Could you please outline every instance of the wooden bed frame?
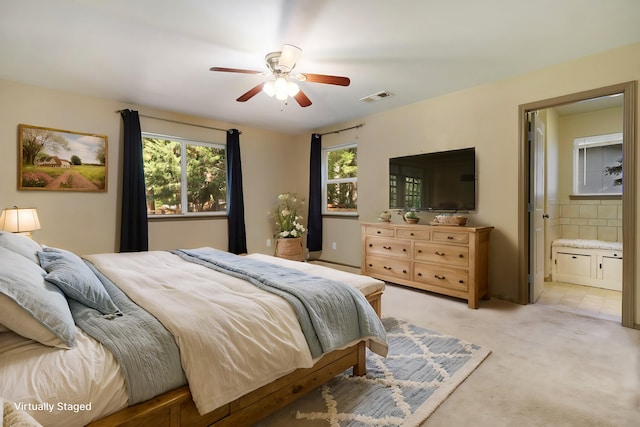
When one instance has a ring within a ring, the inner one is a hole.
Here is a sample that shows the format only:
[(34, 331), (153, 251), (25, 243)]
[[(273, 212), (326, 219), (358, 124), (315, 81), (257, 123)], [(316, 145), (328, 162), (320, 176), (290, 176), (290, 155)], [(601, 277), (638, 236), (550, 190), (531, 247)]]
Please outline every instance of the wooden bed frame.
[[(332, 352), (324, 355), (310, 368), (299, 369), (204, 415), (199, 415), (187, 386), (165, 393), (150, 400), (131, 406), (92, 423), (88, 427), (146, 427), (227, 426), (250, 425), (280, 409), (349, 368), (353, 367), (353, 374), (361, 376), (366, 373), (366, 341), (363, 340), (345, 349)], [(381, 315), (381, 304), (382, 290), (366, 296), (379, 318)]]

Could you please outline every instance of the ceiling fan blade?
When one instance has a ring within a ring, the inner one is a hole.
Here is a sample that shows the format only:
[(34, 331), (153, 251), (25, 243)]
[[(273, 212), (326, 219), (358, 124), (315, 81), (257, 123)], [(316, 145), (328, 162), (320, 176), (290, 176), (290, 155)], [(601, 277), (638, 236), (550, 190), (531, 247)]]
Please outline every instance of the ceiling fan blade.
[(310, 100), (302, 90), (300, 90), (294, 97), (295, 99), (301, 107), (307, 107), (311, 105), (312, 103)]
[(350, 86), (350, 79), (347, 77), (336, 76), (317, 74), (304, 73), (297, 76), (296, 77), (298, 80), (311, 82), (328, 84), (344, 86)]
[(294, 67), (301, 54), (302, 50), (296, 46), (285, 44), (282, 49), (278, 63), (279, 69), (283, 72), (287, 73), (291, 71)]
[(263, 87), (265, 83), (264, 82), (259, 84), (242, 95), (238, 98), (237, 99), (238, 102), (245, 102), (247, 101), (262, 91)]
[(250, 74), (261, 74), (264, 73), (260, 71), (241, 69), (231, 68), (217, 67), (212, 67), (211, 66), (210, 71), (227, 72), (239, 73)]

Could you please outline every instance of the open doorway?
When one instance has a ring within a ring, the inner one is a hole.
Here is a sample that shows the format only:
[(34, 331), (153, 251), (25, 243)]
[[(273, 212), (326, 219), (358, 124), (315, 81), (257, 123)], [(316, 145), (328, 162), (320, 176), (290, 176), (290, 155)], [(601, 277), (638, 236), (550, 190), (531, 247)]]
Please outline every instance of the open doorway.
[[(551, 242), (561, 237), (563, 228), (572, 240), (598, 240), (598, 218), (592, 218), (592, 222), (580, 217), (572, 224), (566, 219), (560, 219), (563, 201), (570, 200), (569, 195), (574, 195), (573, 146), (558, 148), (559, 134), (558, 126), (563, 115), (579, 114), (578, 109), (613, 108), (616, 103), (620, 104), (620, 119), (622, 130), (622, 153), (624, 174), (621, 179), (621, 196), (610, 195), (600, 211), (610, 215), (613, 208), (618, 203), (622, 212), (618, 231), (615, 225), (617, 221), (610, 221), (610, 227), (601, 227), (600, 236), (605, 240), (620, 240), (624, 256), (621, 260), (621, 322), (624, 326), (633, 327), (635, 319), (635, 238), (636, 203), (634, 146), (635, 118), (635, 81), (537, 102), (520, 106), (520, 180), (519, 184), (520, 302), (524, 304), (535, 302), (541, 292), (541, 275), (548, 279), (552, 277), (553, 263)], [(576, 206), (565, 208), (566, 212), (574, 211), (582, 204), (591, 206), (583, 211), (598, 212), (597, 201), (603, 198), (590, 196), (574, 202)], [(553, 149), (543, 148), (542, 155), (536, 137), (541, 126), (549, 131), (542, 145), (551, 145)], [(540, 175), (552, 178), (545, 182), (537, 181), (533, 178)], [(546, 174), (541, 166), (551, 165), (552, 175)], [(592, 121), (585, 126), (595, 127), (596, 122)], [(563, 154), (558, 154), (559, 149), (566, 150)], [(539, 192), (544, 192), (541, 200)], [(603, 134), (602, 130), (593, 133)], [(561, 166), (553, 162), (562, 162)]]

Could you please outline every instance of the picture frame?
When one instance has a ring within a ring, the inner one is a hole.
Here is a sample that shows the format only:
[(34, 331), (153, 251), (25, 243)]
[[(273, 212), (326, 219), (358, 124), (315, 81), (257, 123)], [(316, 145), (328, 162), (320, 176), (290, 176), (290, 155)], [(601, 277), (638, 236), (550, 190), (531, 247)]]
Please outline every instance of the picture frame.
[(106, 135), (71, 131), (23, 124), (18, 125), (18, 190), (106, 192), (108, 180), (108, 139)]

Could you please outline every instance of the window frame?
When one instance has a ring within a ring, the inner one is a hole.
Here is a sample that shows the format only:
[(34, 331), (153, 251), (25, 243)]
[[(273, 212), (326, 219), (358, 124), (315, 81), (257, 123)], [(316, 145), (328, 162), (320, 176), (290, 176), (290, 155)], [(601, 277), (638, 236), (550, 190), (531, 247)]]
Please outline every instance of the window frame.
[[(330, 212), (327, 208), (328, 186), (331, 184), (336, 184), (354, 182), (357, 188), (358, 176), (350, 178), (328, 179), (328, 164), (329, 152), (343, 150), (351, 148), (356, 148), (356, 159), (358, 154), (357, 153), (358, 145), (354, 142), (349, 143), (322, 148), (322, 216), (340, 216), (353, 217), (359, 215), (358, 208), (353, 212)], [(356, 206), (359, 206), (359, 205), (356, 198)], [(359, 163), (358, 165), (358, 173), (359, 171)]]
[[(624, 154), (623, 135), (622, 131), (614, 133), (574, 138), (573, 142), (572, 165), (572, 192), (571, 196), (576, 197), (597, 197), (622, 196), (622, 186), (619, 192), (579, 193), (580, 169), (579, 163), (580, 161), (580, 150), (590, 148), (617, 145), (621, 145), (621, 158)], [(604, 176), (604, 171), (601, 172)]]
[[(180, 157), (181, 177), (180, 181), (181, 189), (181, 206), (188, 206), (187, 157), (186, 149), (187, 145), (203, 146), (213, 148), (225, 150), (225, 180), (228, 185), (227, 169), (226, 165), (227, 159), (227, 149), (226, 144), (222, 143), (202, 141), (181, 137), (172, 136), (168, 135), (142, 131), (141, 135), (143, 146), (145, 138), (153, 138), (166, 140), (180, 143)], [(227, 207), (225, 210), (217, 211), (195, 212), (184, 212), (172, 214), (147, 214), (148, 219), (172, 219), (202, 217), (228, 217)], [(228, 186), (227, 188), (226, 206), (228, 207), (229, 199)]]

